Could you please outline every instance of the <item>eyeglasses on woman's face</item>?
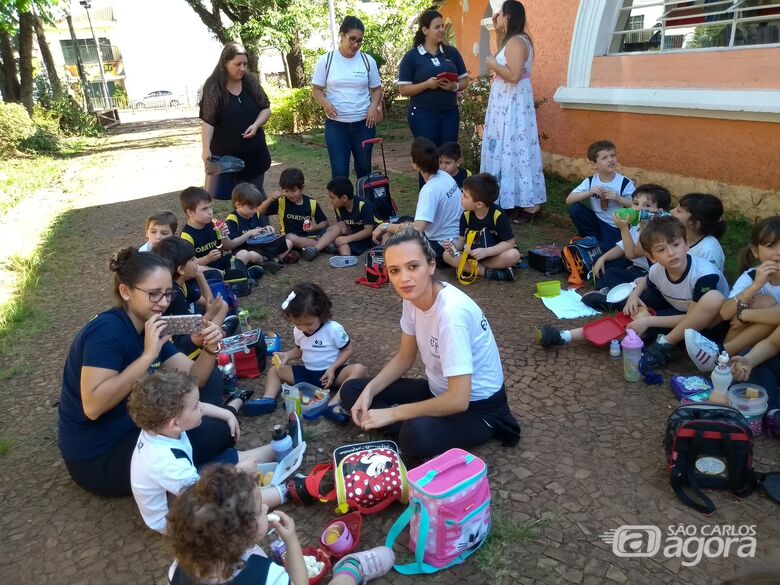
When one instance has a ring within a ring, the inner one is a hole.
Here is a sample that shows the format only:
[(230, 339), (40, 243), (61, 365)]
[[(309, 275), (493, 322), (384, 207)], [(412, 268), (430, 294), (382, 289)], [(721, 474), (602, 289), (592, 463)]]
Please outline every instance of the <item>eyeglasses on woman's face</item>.
[(354, 36), (345, 36), (348, 41), (350, 45), (360, 46), (363, 44), (364, 40), (363, 36), (358, 37)]
[(147, 294), (150, 302), (155, 303), (160, 302), (164, 297), (169, 303), (176, 295), (176, 289), (169, 289), (165, 291), (150, 291), (134, 286), (131, 287)]

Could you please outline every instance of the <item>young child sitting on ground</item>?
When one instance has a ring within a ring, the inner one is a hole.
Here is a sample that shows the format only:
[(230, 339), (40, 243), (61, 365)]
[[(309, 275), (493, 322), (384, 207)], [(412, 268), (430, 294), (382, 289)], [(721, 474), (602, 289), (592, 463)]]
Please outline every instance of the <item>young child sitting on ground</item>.
[(442, 144), (439, 148), (439, 168), (452, 176), (459, 188), (463, 189), (464, 180), (472, 174), (461, 166), (463, 162), (462, 157), (461, 148), (459, 144), (453, 141)]
[(326, 232), (329, 222), (317, 201), (303, 193), (305, 181), (303, 172), (299, 169), (290, 167), (282, 171), (279, 181), (281, 192), (270, 196), (258, 207), (258, 213), (262, 215), (278, 215), (280, 231), (290, 243), (293, 248), (301, 250), (301, 256), (310, 262), (323, 250), (333, 243), (336, 237), (334, 232)]
[[(718, 338), (726, 333), (719, 311), (729, 290), (725, 278), (711, 263), (688, 253), (685, 228), (676, 217), (655, 217), (644, 227), (640, 235), (640, 243), (653, 263), (646, 277), (640, 277), (627, 301), (623, 312), (634, 320), (627, 326), (641, 336), (654, 340), (646, 349), (639, 366), (646, 370), (662, 367), (676, 358), (678, 344), (683, 341), (685, 329), (693, 328)], [(585, 340), (583, 328), (561, 331), (551, 326), (543, 325), (537, 330), (537, 341), (546, 348)], [(648, 314), (648, 306), (657, 313), (653, 316)]]
[[(134, 497), (145, 523), (152, 529), (162, 533), (166, 531), (166, 515), (168, 511), (168, 495), (177, 496), (185, 488), (198, 480), (198, 471), (193, 463), (193, 451), (186, 432), (203, 424), (223, 424), (234, 440), (238, 440), (240, 432), (234, 410), (200, 402), (198, 388), (194, 378), (181, 372), (163, 370), (134, 384), (128, 402), (128, 410), (134, 422), (142, 429), (131, 461), (131, 485)], [(270, 444), (246, 451), (229, 449), (217, 457), (215, 461), (231, 463), (257, 477), (257, 463), (275, 461)], [(288, 497), (287, 488), (273, 486), (262, 489), (263, 498), (271, 507), (284, 503)]]
[(446, 264), (457, 268), (464, 250), (467, 234), (472, 231), (476, 233), (475, 241), (467, 252), (470, 257), (477, 260), (479, 275), (489, 279), (501, 281), (513, 281), (515, 277), (511, 267), (520, 261), (520, 253), (515, 246), (515, 241), (509, 218), (496, 204), (499, 194), (499, 185), (494, 176), (487, 173), (480, 173), (466, 178), (463, 184), (461, 202), (464, 212), (461, 216), (459, 229), (460, 235), (456, 240), (446, 243), (443, 259)]
[[(617, 213), (612, 216), (621, 233), (621, 239), (616, 246), (602, 254), (593, 265), (592, 272), (596, 279), (596, 290), (582, 295), (582, 302), (588, 306), (605, 312), (622, 310), (624, 303), (607, 303), (606, 296), (611, 288), (623, 283), (632, 282), (638, 278), (646, 275), (649, 268), (647, 257), (638, 243), (641, 225), (631, 226), (628, 221), (621, 219)], [(645, 210), (651, 212), (668, 211), (671, 205), (671, 194), (666, 188), (653, 184), (645, 184), (637, 188), (632, 197), (632, 208), (637, 211)]]
[[(182, 493), (172, 505), (168, 518), (167, 541), (176, 558), (167, 575), (170, 585), (191, 585), (195, 583), (271, 585), (308, 585), (310, 579), (293, 519), (281, 511), (275, 511), (273, 516), (268, 514), (268, 501), (256, 488), (256, 478), (233, 467), (224, 465), (213, 465), (204, 470), (200, 480)], [(392, 550), (383, 545), (369, 550), (349, 554), (334, 563), (330, 585), (363, 585), (368, 581), (385, 575), (392, 569), (395, 557)], [(270, 526), (285, 543), (284, 568), (271, 560), (257, 543), (265, 539)]]
[[(686, 228), (686, 238), (689, 243), (689, 253), (712, 263), (722, 273), (724, 269), (725, 256), (719, 241), (726, 229), (726, 225), (723, 219), (723, 206), (721, 200), (714, 195), (701, 193), (690, 193), (685, 195), (679, 200), (678, 205), (671, 210), (671, 214), (678, 218)], [(643, 253), (640, 249), (637, 253)]]
[(373, 246), (372, 235), (374, 229), (382, 221), (375, 217), (374, 205), (362, 198), (354, 196), (353, 185), (348, 177), (334, 177), (327, 185), (328, 196), (334, 208), (337, 223), (327, 230), (338, 234), (334, 241), (340, 255), (345, 256), (358, 256)]
[(255, 185), (246, 181), (235, 186), (231, 195), (233, 210), (226, 218), (225, 222), (228, 228), (229, 236), (234, 245), (236, 250), (247, 251), (247, 263), (261, 265), (266, 273), (275, 274), (285, 266), (281, 260), (291, 249), (290, 243), (281, 236), (266, 244), (252, 245), (247, 240), (254, 237), (264, 235), (272, 235), (276, 232), (269, 224), (267, 217), (258, 213), (258, 207), (266, 198)]
[[(164, 315), (182, 315), (193, 314), (189, 307), (202, 298), (200, 291), (210, 291), (204, 275), (199, 271), (194, 249), (190, 243), (180, 238), (167, 238), (154, 246), (152, 252), (168, 260), (171, 265), (172, 271), (174, 293)], [(238, 324), (238, 319), (235, 315), (227, 318), (229, 308), (224, 299), (210, 295), (203, 316), (204, 320), (211, 322), (223, 328), (226, 336), (233, 335)], [(173, 336), (172, 342), (183, 352), (191, 357), (203, 346), (198, 335)], [(188, 286), (187, 281), (198, 283), (198, 287)], [(198, 292), (191, 293), (194, 289)]]
[[(437, 265), (443, 265), (444, 242), (455, 240), (458, 236), (459, 221), (463, 211), (459, 195), (459, 189), (453, 178), (447, 173), (439, 169), (439, 153), (435, 144), (426, 138), (418, 137), (412, 143), (411, 149), (412, 169), (420, 173), (424, 184), (419, 193), (413, 226), (427, 237), (436, 255)], [(384, 222), (374, 230), (373, 239), (376, 243), (381, 243), (391, 235), (401, 230), (406, 225)]]
[(773, 216), (758, 223), (753, 230), (750, 243), (743, 251), (741, 260), (743, 272), (732, 288), (728, 299), (721, 308), (720, 316), (731, 325), (722, 346), (693, 329), (686, 329), (685, 334), (686, 348), (689, 356), (701, 372), (711, 372), (714, 368), (719, 354), (724, 350), (733, 357), (770, 336), (780, 338), (780, 333), (773, 334), (780, 322), (780, 278), (780, 216)]
[[(273, 411), (282, 383), (293, 384), (306, 382), (317, 387), (335, 390), (324, 416), (341, 424), (348, 422), (349, 416), (341, 410), (339, 389), (346, 380), (367, 376), (367, 368), (360, 364), (347, 364), (355, 350), (347, 333), (339, 323), (331, 319), (332, 303), (322, 288), (314, 283), (300, 283), (294, 287), (282, 305), (285, 316), (294, 326), (293, 332), (295, 347), (288, 351), (274, 353), (279, 362), (267, 372), (264, 395), (262, 399), (249, 401), (244, 407), (244, 413), (254, 414), (254, 405), (258, 405), (257, 414)], [(303, 365), (289, 366), (288, 362), (302, 358)]]
[(139, 247), (139, 251), (143, 252), (147, 252), (151, 251), (152, 247), (164, 238), (170, 238), (175, 234), (178, 227), (178, 220), (175, 214), (168, 210), (163, 210), (155, 213), (147, 218), (145, 228), (145, 232), (147, 241)]
[[(198, 264), (211, 269), (218, 270), (222, 273), (231, 268), (232, 251), (236, 244), (227, 237), (212, 223), (213, 217), (213, 200), (209, 192), (200, 187), (189, 187), (180, 192), (180, 201), (187, 218), (187, 222), (183, 228), (180, 237), (192, 244), (195, 250)], [(257, 265), (247, 268), (248, 277), (258, 280), (263, 274), (263, 269)], [(245, 264), (249, 253), (241, 249), (235, 257)]]
[[(587, 178), (566, 197), (568, 212), (581, 237), (593, 236), (598, 240), (602, 251), (610, 250), (620, 239), (620, 233), (614, 222), (613, 213), (619, 209), (631, 206), (631, 196), (634, 191), (634, 184), (627, 178), (617, 172), (617, 159), (615, 146), (611, 141), (602, 140), (589, 145), (587, 152), (587, 156), (596, 174)], [(590, 199), (590, 207), (584, 206), (584, 201)]]

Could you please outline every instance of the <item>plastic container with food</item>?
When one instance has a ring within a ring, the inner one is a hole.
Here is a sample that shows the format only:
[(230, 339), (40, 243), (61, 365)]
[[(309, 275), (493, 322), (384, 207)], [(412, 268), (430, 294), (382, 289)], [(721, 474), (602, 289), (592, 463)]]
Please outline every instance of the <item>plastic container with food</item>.
[(317, 418), (324, 412), (330, 398), (330, 391), (322, 389), (307, 383), (302, 382), (293, 386), (298, 390), (300, 398), (301, 410), (303, 417), (308, 420), (312, 420)]
[(762, 419), (768, 405), (768, 392), (762, 387), (752, 383), (742, 383), (731, 386), (728, 392), (729, 400), (729, 404), (740, 411), (747, 420), (750, 427), (753, 432), (754, 436), (760, 435), (763, 431)]

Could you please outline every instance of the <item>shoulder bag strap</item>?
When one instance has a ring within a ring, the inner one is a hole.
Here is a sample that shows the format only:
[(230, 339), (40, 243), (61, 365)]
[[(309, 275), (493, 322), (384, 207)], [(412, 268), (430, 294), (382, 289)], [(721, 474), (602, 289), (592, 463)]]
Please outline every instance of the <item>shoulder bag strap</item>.
[[(715, 511), (715, 506), (712, 500), (707, 497), (698, 486), (698, 482), (695, 476), (695, 463), (696, 455), (700, 450), (702, 436), (701, 431), (696, 431), (695, 435), (690, 448), (687, 453), (687, 464), (685, 470), (673, 469), (671, 481), (674, 492), (682, 503), (704, 514), (710, 514)], [(702, 503), (698, 502), (693, 499), (685, 492), (683, 484), (683, 473), (685, 473), (690, 489)]]

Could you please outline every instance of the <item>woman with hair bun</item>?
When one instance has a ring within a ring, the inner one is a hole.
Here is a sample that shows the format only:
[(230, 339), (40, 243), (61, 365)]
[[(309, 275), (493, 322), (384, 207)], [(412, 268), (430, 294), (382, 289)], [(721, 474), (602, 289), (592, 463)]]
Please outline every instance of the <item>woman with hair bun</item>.
[[(165, 321), (160, 319), (174, 295), (170, 264), (163, 258), (150, 252), (140, 252), (132, 248), (124, 248), (112, 257), (108, 267), (114, 274), (114, 292), (119, 305), (97, 315), (73, 338), (64, 368), (59, 408), (59, 448), (71, 477), (83, 488), (98, 495), (118, 497), (130, 495), (130, 461), (140, 432), (129, 416), (126, 404), (132, 383), (163, 367), (193, 374), (201, 389), (201, 401), (221, 405), (222, 393), (221, 375), (213, 368), (222, 331), (217, 325), (206, 322), (200, 334), (203, 350), (194, 361), (178, 351), (165, 333)], [(233, 445), (234, 441), (226, 422), (204, 417), (203, 424), (189, 433), (196, 465), (209, 460)], [(228, 407), (234, 414), (249, 395), (235, 394)]]
[[(364, 430), (382, 429), (397, 438), (402, 452), (410, 465), (455, 447), (469, 449), (496, 438), (513, 447), (520, 439), (520, 427), (510, 411), (505, 390), (503, 370), (496, 342), (489, 324), (479, 306), (467, 295), (457, 288), (433, 279), (436, 255), (424, 235), (412, 227), (405, 227), (392, 235), (385, 245), (385, 263), (390, 281), (402, 302), (400, 349), (374, 379), (350, 379), (340, 388), (344, 409), (350, 409), (354, 423)], [(425, 379), (402, 378), (413, 366), (418, 352), (425, 366)]]

